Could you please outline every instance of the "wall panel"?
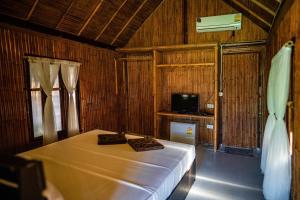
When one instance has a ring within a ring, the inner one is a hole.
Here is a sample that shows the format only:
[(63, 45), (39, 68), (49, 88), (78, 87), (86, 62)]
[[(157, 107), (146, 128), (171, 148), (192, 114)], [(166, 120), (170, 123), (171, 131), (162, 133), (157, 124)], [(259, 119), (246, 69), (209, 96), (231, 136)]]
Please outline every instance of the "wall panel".
[[(152, 84), (152, 61), (128, 61), (127, 64), (127, 110), (124, 112), (127, 113), (127, 126), (128, 131), (148, 135), (153, 135), (153, 107)], [(138, 57), (143, 58), (143, 55)]]
[(259, 137), (258, 115), (259, 111), (258, 108), (259, 98), (258, 94), (259, 88), (259, 66), (260, 62), (258, 53), (244, 53), (242, 54), (235, 54), (223, 55), (223, 87), (222, 108), (222, 143), (226, 146), (248, 148), (254, 148), (259, 147), (257, 142)]
[(14, 152), (21, 151), (31, 144), (32, 139), (31, 136), (31, 125), (28, 113), (29, 111), (27, 104), (26, 73), (25, 75), (27, 65), (23, 58), (24, 55), (30, 55), (72, 60), (78, 61), (82, 63), (80, 70), (79, 84), (80, 90), (80, 121), (82, 130), (86, 131), (97, 128), (112, 130), (119, 130), (118, 111), (119, 104), (118, 97), (115, 93), (115, 81), (114, 63), (113, 58), (119, 55), (114, 51), (97, 48), (76, 42), (49, 36), (33, 32), (1, 25), (0, 28), (0, 123), (0, 152)]

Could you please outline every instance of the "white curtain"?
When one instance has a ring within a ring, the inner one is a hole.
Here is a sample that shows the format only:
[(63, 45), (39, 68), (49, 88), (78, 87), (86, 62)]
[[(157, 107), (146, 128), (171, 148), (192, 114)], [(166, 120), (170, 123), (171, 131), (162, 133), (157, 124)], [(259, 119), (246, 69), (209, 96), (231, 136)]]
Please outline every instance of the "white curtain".
[(289, 142), (288, 135), (284, 118), (288, 99), (290, 78), (291, 56), (292, 47), (285, 45), (275, 56), (272, 60), (273, 66), (272, 64), (272, 68), (275, 67), (273, 97), (274, 108), (276, 119), (275, 126), (271, 135), (268, 147), (268, 151), (266, 161), (265, 172), (263, 184), (263, 191), (264, 195), (267, 200), (289, 200), (291, 177), (291, 161), (289, 147)]
[(57, 140), (57, 136), (55, 124), (55, 119), (53, 106), (52, 95), (52, 91), (54, 83), (58, 75), (59, 65), (60, 64), (54, 63), (50, 63), (52, 62), (48, 59), (47, 59), (30, 58), (29, 61), (32, 73), (35, 78), (35, 79), (39, 81), (43, 90), (47, 96), (44, 108), (44, 129), (43, 142), (44, 144), (48, 144), (56, 141)]
[(267, 159), (268, 149), (272, 133), (275, 126), (276, 119), (275, 117), (274, 98), (274, 84), (276, 72), (277, 67), (275, 65), (279, 64), (273, 58), (271, 65), (269, 76), (267, 91), (267, 105), (269, 116), (268, 116), (264, 132), (263, 143), (262, 147), (261, 164), (261, 170), (263, 174), (265, 171), (266, 161)]
[(76, 105), (76, 98), (75, 94), (79, 73), (79, 68), (80, 64), (75, 62), (70, 62), (66, 61), (61, 64), (61, 68), (62, 78), (65, 85), (67, 89), (69, 94), (68, 119), (68, 134), (69, 136), (73, 136), (79, 133), (79, 127), (77, 110)]

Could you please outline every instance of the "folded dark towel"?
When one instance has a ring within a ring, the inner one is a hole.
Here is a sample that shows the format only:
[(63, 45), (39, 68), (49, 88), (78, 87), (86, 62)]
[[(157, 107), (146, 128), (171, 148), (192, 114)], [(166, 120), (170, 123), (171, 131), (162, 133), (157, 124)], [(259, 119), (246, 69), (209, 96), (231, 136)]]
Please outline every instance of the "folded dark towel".
[(99, 134), (98, 137), (98, 144), (101, 145), (118, 144), (124, 144), (128, 141), (127, 140), (125, 136), (125, 134)]
[(165, 147), (154, 139), (150, 138), (141, 138), (139, 139), (128, 139), (128, 143), (134, 150), (138, 152), (143, 151), (155, 150), (162, 149)]

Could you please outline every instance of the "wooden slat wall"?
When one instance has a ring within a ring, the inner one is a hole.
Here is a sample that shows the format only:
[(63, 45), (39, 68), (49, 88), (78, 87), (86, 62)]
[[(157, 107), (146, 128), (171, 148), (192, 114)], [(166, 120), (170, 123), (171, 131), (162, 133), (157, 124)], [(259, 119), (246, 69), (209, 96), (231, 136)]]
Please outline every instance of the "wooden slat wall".
[[(171, 93), (196, 93), (200, 95), (200, 110), (205, 110), (205, 103), (214, 103), (214, 66), (198, 66), (196, 67), (167, 67), (159, 69), (160, 79), (161, 80), (158, 84), (161, 89), (158, 93), (160, 105), (158, 105), (158, 110), (171, 111)], [(163, 52), (161, 55), (162, 64), (183, 63), (203, 63), (205, 62), (210, 63), (214, 63), (214, 50), (198, 50), (196, 51), (177, 51)]]
[(300, 15), (299, 11), (300, 7), (300, 0), (295, 0), (289, 11), (288, 11), (271, 37), (271, 41), (268, 47), (268, 65), (269, 67), (272, 58), (282, 46), (285, 42), (294, 38), (296, 43), (295, 44), (293, 56), (293, 70), (292, 75), (293, 79), (292, 84), (292, 93), (294, 104), (294, 119), (293, 124), (294, 128), (293, 135), (293, 181), (293, 195), (295, 200), (300, 200), (300, 80), (300, 52)]
[(154, 46), (166, 45), (183, 44), (183, 26), (182, 28), (183, 20), (183, 15), (182, 11), (183, 3), (181, 0), (164, 0), (161, 4), (144, 23), (132, 37), (126, 47)]
[(223, 92), (224, 94), (222, 98), (222, 143), (226, 146), (248, 148), (257, 148), (257, 138), (259, 137), (258, 122), (258, 105), (259, 99), (258, 95), (259, 71), (259, 53), (245, 53), (243, 54), (235, 54), (223, 55)]
[(81, 117), (80, 122), (83, 131), (87, 131), (93, 129), (98, 128), (110, 130), (119, 130), (118, 111), (119, 102), (115, 92), (115, 86), (114, 57), (118, 56), (117, 52), (93, 47), (76, 42), (57, 38), (33, 32), (30, 32), (15, 28), (7, 27), (0, 25), (0, 111), (0, 152), (16, 152), (21, 151), (30, 145), (31, 139), (30, 119), (28, 117), (27, 99), (26, 87), (24, 55), (31, 55), (73, 60), (78, 61), (82, 63), (79, 80), (80, 86), (80, 115)]
[[(128, 90), (127, 97), (127, 110), (124, 112), (127, 113), (128, 131), (148, 135), (153, 135), (153, 109), (152, 86), (152, 61), (128, 61), (127, 64), (127, 86)], [(142, 58), (145, 56), (140, 56), (138, 57)]]
[[(184, 40), (183, 30), (184, 26), (183, 13), (183, 0), (165, 0), (157, 9), (144, 23), (133, 36), (128, 43), (126, 47), (154, 46), (161, 45), (183, 44)], [(267, 39), (268, 34), (258, 26), (254, 24), (247, 18), (243, 16), (242, 29), (243, 30), (235, 31), (233, 36), (233, 31), (227, 31), (211, 33), (196, 33), (195, 23), (196, 17), (210, 16), (233, 13), (238, 13), (236, 11), (221, 0), (187, 0), (187, 39), (190, 44), (213, 41), (226, 42), (256, 40)]]

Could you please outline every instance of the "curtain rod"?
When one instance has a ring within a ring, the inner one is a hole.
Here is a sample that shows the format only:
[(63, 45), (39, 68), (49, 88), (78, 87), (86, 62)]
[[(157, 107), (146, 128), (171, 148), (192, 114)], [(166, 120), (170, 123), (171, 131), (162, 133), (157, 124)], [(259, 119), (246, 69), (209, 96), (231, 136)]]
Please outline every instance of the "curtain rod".
[(221, 43), (220, 46), (225, 47), (241, 46), (251, 45), (262, 44), (266, 44), (266, 41), (264, 40), (258, 40), (256, 41), (247, 41), (243, 42), (227, 43)]
[(47, 57), (33, 56), (23, 56), (23, 58), (27, 59), (31, 59), (29, 58), (34, 59), (46, 59), (56, 61), (64, 61), (78, 63), (82, 64), (80, 62), (71, 60), (63, 59), (51, 58)]

